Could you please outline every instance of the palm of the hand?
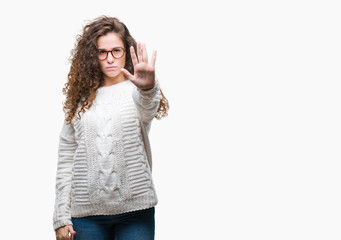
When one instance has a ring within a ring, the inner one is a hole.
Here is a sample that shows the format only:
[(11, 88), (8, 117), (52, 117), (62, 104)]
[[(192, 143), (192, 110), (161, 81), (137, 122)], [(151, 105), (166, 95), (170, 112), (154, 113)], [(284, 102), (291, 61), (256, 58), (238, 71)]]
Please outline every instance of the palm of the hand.
[(155, 85), (155, 67), (156, 55), (156, 51), (153, 51), (153, 53), (152, 58), (150, 64), (148, 61), (148, 57), (146, 49), (146, 46), (143, 44), (141, 49), (141, 44), (137, 42), (137, 52), (138, 58), (136, 55), (133, 47), (130, 48), (130, 51), (132, 60), (134, 67), (134, 75), (133, 75), (123, 68), (122, 71), (132, 83), (136, 85), (138, 88), (146, 90), (149, 89), (153, 88)]
[(140, 63), (135, 66), (134, 80), (136, 86), (142, 89), (148, 88), (152, 88), (154, 86), (155, 82), (155, 67), (149, 64), (144, 63)]

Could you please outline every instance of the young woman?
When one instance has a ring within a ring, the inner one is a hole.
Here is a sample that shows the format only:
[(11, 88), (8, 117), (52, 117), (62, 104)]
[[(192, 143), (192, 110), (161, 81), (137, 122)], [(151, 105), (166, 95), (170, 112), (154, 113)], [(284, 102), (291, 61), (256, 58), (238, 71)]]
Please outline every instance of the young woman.
[(58, 160), (56, 179), (56, 196), (53, 223), (57, 240), (71, 239), (80, 240), (149, 240), (154, 239), (154, 207), (158, 202), (152, 178), (152, 158), (148, 135), (153, 117), (160, 119), (167, 115), (169, 105), (160, 88), (160, 84), (155, 76), (156, 50), (149, 60), (145, 44), (137, 43), (130, 34), (126, 26), (116, 18), (101, 16), (85, 26), (82, 34), (78, 36), (75, 47), (71, 54), (71, 66), (67, 82), (63, 91), (66, 96), (63, 109), (66, 114), (65, 120), (59, 137)]

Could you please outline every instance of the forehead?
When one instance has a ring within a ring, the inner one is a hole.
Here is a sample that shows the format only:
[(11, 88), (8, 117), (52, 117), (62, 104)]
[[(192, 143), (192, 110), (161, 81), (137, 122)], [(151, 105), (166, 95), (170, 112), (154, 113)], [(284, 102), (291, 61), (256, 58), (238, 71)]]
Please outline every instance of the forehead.
[(123, 41), (122, 41), (120, 37), (117, 33), (113, 33), (111, 32), (107, 34), (98, 38), (97, 43), (97, 47), (100, 49), (111, 49), (115, 47), (124, 47)]

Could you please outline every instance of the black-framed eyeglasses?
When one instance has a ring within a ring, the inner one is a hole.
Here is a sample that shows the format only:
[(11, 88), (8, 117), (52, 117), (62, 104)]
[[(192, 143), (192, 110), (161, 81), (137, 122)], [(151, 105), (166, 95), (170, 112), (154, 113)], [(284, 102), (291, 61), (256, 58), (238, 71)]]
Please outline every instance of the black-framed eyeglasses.
[(117, 48), (113, 48), (113, 49), (108, 51), (103, 49), (98, 49), (98, 58), (99, 60), (103, 60), (107, 59), (109, 51), (113, 57), (117, 59), (118, 59), (124, 56), (125, 52), (125, 49), (121, 47), (115, 47)]

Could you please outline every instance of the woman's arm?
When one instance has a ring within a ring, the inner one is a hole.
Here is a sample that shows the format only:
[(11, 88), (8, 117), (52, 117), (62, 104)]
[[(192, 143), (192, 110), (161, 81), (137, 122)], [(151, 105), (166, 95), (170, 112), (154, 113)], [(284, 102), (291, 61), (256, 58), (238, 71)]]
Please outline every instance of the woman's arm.
[(132, 93), (132, 96), (143, 123), (148, 124), (155, 116), (157, 112), (160, 103), (161, 97), (161, 95), (159, 83), (156, 79), (154, 87), (148, 90), (143, 90), (137, 87), (135, 87)]
[(75, 132), (72, 123), (68, 124), (64, 121), (62, 129), (59, 136), (58, 158), (56, 180), (55, 192), (56, 196), (55, 201), (55, 206), (53, 218), (53, 226), (55, 230), (62, 226), (68, 225), (72, 225), (71, 218), (70, 208), (71, 204), (71, 190), (72, 168), (73, 159), (77, 144), (75, 140)]
[(134, 66), (134, 75), (133, 75), (123, 68), (122, 71), (131, 82), (136, 86), (133, 91), (132, 95), (136, 106), (140, 114), (141, 120), (147, 127), (151, 121), (155, 117), (160, 103), (161, 97), (160, 87), (155, 75), (156, 51), (153, 51), (152, 57), (150, 62), (149, 62), (146, 48), (145, 44), (137, 43), (137, 44), (137, 53), (135, 53), (134, 47), (130, 47), (130, 51), (132, 62)]

